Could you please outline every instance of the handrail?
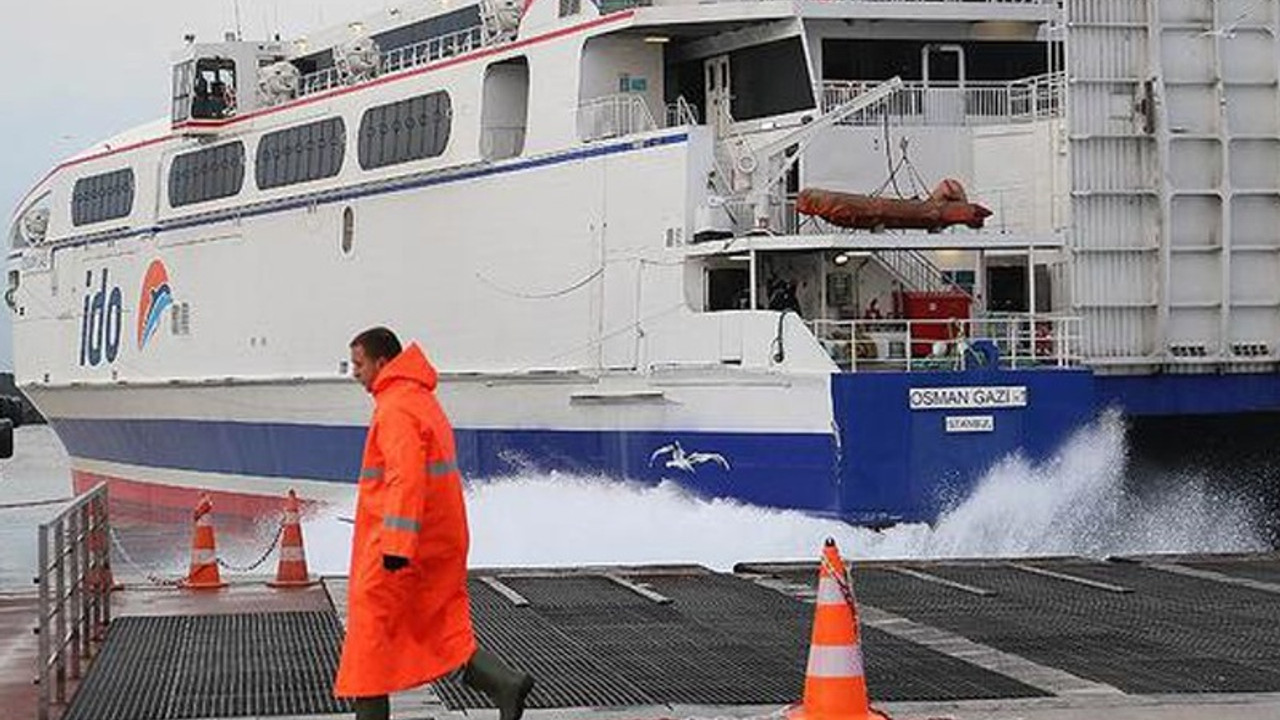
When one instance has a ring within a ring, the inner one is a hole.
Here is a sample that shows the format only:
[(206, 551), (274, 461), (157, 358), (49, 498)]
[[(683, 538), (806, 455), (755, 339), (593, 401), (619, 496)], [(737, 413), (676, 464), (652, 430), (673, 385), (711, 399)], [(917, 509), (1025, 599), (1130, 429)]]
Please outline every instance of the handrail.
[(988, 344), (997, 350), (999, 366), (1005, 368), (1075, 368), (1083, 363), (1082, 318), (1052, 314), (1014, 314), (964, 319), (926, 319), (812, 320), (805, 323), (841, 369), (850, 372), (865, 370), (921, 371), (928, 370), (964, 370), (982, 366), (985, 361), (982, 346)]
[(580, 139), (585, 142), (616, 137), (624, 137), (633, 134), (657, 130), (658, 126), (643, 96), (633, 93), (617, 93), (594, 98), (580, 103), (577, 110), (577, 125)]
[[(1020, 123), (1063, 117), (1066, 74), (1058, 71), (1011, 81), (968, 81), (964, 82), (916, 81), (905, 83), (894, 97), (868, 110), (851, 115), (841, 122), (851, 125), (875, 125), (881, 123), (885, 116), (902, 122), (928, 125), (972, 125)], [(873, 89), (879, 83), (871, 80), (823, 80), (816, 89), (825, 111)]]
[[(487, 36), (483, 23), (441, 35), (410, 45), (383, 52), (379, 55), (378, 74), (406, 70), (456, 55), (476, 50), (503, 39), (502, 36), (491, 38)], [(310, 73), (302, 77), (297, 96), (302, 97), (348, 84), (354, 79), (335, 66)]]
[(110, 618), (111, 573), (110, 569), (108, 500), (106, 483), (100, 483), (75, 499), (53, 519), (39, 526), (38, 604), (39, 620), (38, 628), (37, 681), (39, 688), (38, 719), (49, 720), (53, 702), (65, 706), (67, 681), (82, 677), (82, 662), (91, 656), (94, 644), (102, 641)]

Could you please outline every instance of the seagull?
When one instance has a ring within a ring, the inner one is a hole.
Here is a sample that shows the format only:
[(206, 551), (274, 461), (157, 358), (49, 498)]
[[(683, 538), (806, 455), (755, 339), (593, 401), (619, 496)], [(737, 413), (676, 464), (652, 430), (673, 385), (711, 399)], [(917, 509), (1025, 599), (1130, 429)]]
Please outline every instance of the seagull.
[(1236, 37), (1236, 30), (1246, 19), (1250, 18), (1255, 10), (1262, 4), (1263, 0), (1256, 0), (1233, 20), (1224, 26), (1208, 30), (1200, 34), (1199, 37), (1208, 37), (1219, 36), (1225, 39), (1232, 39)]
[(657, 449), (652, 455), (649, 462), (650, 467), (659, 457), (670, 452), (670, 458), (664, 463), (665, 467), (679, 469), (689, 473), (695, 472), (694, 466), (712, 461), (722, 466), (726, 471), (730, 469), (730, 464), (721, 454), (696, 452), (687, 453), (677, 441)]

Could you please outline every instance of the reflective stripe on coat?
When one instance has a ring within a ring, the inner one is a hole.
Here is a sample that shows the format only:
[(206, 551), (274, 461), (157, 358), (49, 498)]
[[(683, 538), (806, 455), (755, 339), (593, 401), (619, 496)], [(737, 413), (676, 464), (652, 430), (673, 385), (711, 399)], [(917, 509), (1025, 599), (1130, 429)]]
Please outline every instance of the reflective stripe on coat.
[[(466, 567), (469, 537), (452, 428), (434, 396), (437, 373), (415, 343), (383, 367), (374, 382), (375, 411), (366, 440), (359, 485), (348, 592), (348, 620), (334, 692), (338, 697), (367, 697), (387, 694), (429, 683), (461, 667), (477, 649), (470, 617)], [(384, 553), (410, 558), (409, 566), (392, 574), (382, 567)]]

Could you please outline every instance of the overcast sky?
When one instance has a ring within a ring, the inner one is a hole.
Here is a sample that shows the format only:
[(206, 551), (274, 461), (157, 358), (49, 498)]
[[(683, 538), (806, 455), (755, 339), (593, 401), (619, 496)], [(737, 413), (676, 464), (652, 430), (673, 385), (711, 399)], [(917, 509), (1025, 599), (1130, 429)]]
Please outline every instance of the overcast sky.
[[(397, 4), (391, 0), (226, 0), (204, 2), (148, 0), (41, 0), (8, 4), (0, 28), (0, 66), (5, 72), (4, 104), (0, 107), (0, 136), (9, 138), (0, 161), (0, 199), (7, 228), (17, 201), (57, 160), (127, 128), (168, 115), (170, 55), (182, 46), (184, 34), (195, 33), (200, 40), (216, 40), (236, 26), (236, 5), (245, 39), (262, 39), (278, 31), (285, 40), (330, 25), (343, 23)], [(0, 368), (10, 368), (8, 310), (0, 306)]]

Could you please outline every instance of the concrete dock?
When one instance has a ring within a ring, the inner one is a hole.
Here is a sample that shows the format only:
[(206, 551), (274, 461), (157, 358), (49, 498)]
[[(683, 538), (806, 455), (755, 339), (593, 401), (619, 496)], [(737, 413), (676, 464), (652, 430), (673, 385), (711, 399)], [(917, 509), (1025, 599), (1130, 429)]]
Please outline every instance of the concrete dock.
[[(1191, 720), (1212, 717), (1280, 719), (1280, 555), (1135, 557), (1100, 560), (1073, 558), (853, 564), (868, 682), (875, 705), (893, 718)], [(475, 570), (470, 581), (476, 626), (482, 643), (537, 676), (529, 720), (777, 718), (802, 694), (817, 563), (740, 563), (732, 573), (715, 573), (696, 566)], [(113, 619), (108, 637), (68, 705), (54, 710), (64, 720), (158, 720), (170, 718), (321, 718), (350, 711), (329, 693), (345, 609), (346, 583), (338, 577), (304, 590), (270, 590), (260, 578), (248, 578), (220, 591), (196, 592), (132, 584), (113, 594)], [(17, 717), (34, 717), (33, 667), (19, 673), (24, 645), (21, 603), (0, 598), (0, 701)], [(451, 679), (392, 699), (397, 718), (496, 718), (485, 699)]]

